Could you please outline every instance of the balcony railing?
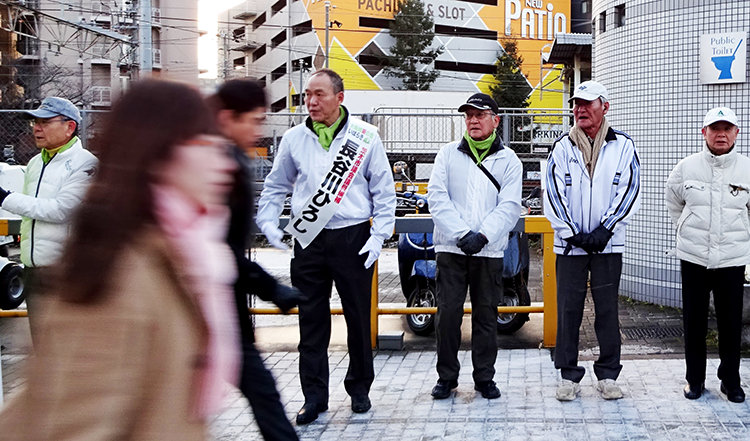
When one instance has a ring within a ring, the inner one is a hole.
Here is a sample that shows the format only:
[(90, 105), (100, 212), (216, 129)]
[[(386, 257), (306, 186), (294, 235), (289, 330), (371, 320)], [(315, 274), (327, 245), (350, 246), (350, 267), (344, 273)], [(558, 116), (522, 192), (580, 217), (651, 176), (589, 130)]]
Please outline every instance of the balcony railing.
[(111, 87), (105, 86), (92, 86), (91, 89), (91, 104), (97, 106), (107, 106), (111, 105)]

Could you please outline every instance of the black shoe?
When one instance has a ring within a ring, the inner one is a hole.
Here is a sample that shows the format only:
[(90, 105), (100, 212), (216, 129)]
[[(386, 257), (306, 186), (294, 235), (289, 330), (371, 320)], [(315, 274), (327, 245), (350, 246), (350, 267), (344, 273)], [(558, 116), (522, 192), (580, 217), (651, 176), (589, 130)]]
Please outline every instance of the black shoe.
[(704, 383), (697, 386), (693, 386), (689, 384), (686, 385), (683, 390), (685, 398), (693, 400), (700, 398), (704, 389)]
[(475, 390), (481, 392), (482, 397), (487, 399), (491, 399), (500, 398), (501, 394), (494, 381), (490, 380), (485, 382), (475, 383)]
[(438, 380), (436, 386), (432, 390), (431, 394), (433, 398), (438, 399), (445, 399), (449, 397), (452, 390), (458, 386), (457, 380)]
[(351, 407), (352, 411), (356, 413), (362, 413), (366, 412), (371, 409), (371, 402), (369, 398), (366, 394), (359, 394), (351, 397), (352, 402)]
[(319, 413), (325, 411), (329, 408), (326, 404), (312, 403), (305, 403), (297, 414), (296, 419), (297, 424), (301, 425), (308, 424), (314, 421), (318, 418)]
[(720, 385), (720, 389), (722, 393), (724, 393), (729, 401), (737, 403), (741, 403), (745, 401), (745, 395), (744, 391), (740, 385), (735, 388), (730, 389), (732, 390), (727, 390), (722, 380)]

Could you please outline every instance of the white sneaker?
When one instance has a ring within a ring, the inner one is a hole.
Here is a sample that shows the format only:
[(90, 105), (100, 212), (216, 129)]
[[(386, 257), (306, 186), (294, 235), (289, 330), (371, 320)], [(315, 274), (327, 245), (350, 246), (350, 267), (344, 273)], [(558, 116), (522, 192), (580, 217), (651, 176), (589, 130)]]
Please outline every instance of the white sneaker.
[(621, 388), (617, 385), (613, 379), (604, 379), (597, 382), (597, 390), (601, 392), (602, 399), (610, 400), (614, 400), (622, 398), (623, 394)]
[(571, 401), (577, 398), (577, 394), (580, 392), (581, 388), (580, 384), (563, 378), (556, 392), (556, 399), (560, 401)]

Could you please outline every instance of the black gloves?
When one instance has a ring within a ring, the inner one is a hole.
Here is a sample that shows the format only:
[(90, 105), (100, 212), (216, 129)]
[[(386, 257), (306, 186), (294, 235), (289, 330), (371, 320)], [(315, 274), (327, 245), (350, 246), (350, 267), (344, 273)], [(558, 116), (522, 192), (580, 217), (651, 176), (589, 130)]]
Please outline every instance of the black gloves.
[(467, 255), (472, 255), (477, 253), (488, 243), (488, 239), (481, 233), (469, 232), (457, 241), (456, 245)]
[(285, 313), (299, 304), (302, 296), (302, 294), (296, 287), (289, 287), (282, 284), (278, 283), (273, 291), (272, 298), (273, 303), (277, 305), (281, 311)]
[(606, 247), (613, 234), (612, 232), (606, 229), (602, 224), (590, 233), (579, 233), (567, 239), (565, 239), (568, 244), (564, 252), (564, 255), (568, 255), (574, 245), (575, 246), (581, 248), (589, 254), (602, 252)]
[(613, 234), (612, 232), (607, 229), (602, 225), (598, 227), (590, 233), (592, 243), (593, 243), (595, 253), (596, 252), (602, 252), (606, 247)]
[(0, 204), (1, 206), (5, 199), (10, 193), (10, 192), (0, 187), (0, 188)]
[(574, 246), (581, 248), (589, 254), (594, 253), (593, 246), (591, 239), (590, 234), (584, 233), (579, 233), (569, 238), (565, 239), (568, 243), (566, 249), (565, 247), (564, 255), (568, 255)]

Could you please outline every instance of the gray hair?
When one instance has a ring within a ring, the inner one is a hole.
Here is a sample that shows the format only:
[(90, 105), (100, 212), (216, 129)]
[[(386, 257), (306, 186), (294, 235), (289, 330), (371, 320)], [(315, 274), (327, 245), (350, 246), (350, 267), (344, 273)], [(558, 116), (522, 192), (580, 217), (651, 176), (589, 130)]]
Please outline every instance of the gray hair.
[(329, 77), (332, 85), (334, 94), (337, 94), (344, 91), (344, 86), (342, 77), (332, 69), (325, 68), (315, 71), (310, 77), (320, 74), (324, 74)]

